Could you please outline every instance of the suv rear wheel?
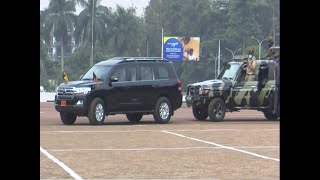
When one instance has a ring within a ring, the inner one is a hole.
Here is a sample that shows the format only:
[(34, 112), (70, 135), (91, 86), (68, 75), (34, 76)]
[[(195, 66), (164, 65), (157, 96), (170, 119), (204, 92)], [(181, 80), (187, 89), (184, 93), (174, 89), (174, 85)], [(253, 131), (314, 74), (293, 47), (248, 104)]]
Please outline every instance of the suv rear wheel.
[(90, 107), (89, 108), (88, 117), (91, 125), (100, 125), (104, 124), (105, 114), (105, 106), (103, 100), (100, 98), (95, 98), (91, 103)]
[(269, 120), (278, 120), (279, 116), (278, 114), (273, 113), (270, 111), (265, 111), (263, 112), (265, 117)]
[(224, 101), (220, 98), (217, 98), (213, 99), (209, 104), (209, 108), (208, 106), (209, 112), (208, 110), (210, 120), (213, 121), (223, 121), (225, 114), (226, 110), (226, 106)]
[(74, 124), (74, 123), (76, 120), (77, 116), (73, 114), (64, 112), (60, 112), (60, 117), (62, 121), (65, 125), (70, 125)]
[(196, 120), (206, 120), (208, 116), (208, 110), (207, 108), (203, 108), (192, 106), (192, 108), (193, 114)]
[(133, 113), (135, 114), (126, 114), (127, 119), (131, 122), (136, 123), (140, 122), (140, 121), (142, 118), (143, 114), (137, 113)]
[(155, 106), (155, 110), (153, 115), (156, 122), (159, 123), (163, 124), (168, 123), (171, 117), (172, 107), (171, 103), (170, 102), (166, 97), (160, 97), (157, 101)]

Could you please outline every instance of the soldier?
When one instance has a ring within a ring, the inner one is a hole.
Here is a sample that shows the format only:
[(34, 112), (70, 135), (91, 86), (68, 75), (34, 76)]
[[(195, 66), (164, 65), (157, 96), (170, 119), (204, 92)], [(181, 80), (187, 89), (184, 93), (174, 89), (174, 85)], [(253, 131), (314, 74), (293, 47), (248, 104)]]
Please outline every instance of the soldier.
[(275, 79), (276, 87), (275, 91), (274, 108), (274, 113), (280, 116), (280, 53), (279, 51), (274, 55), (275, 59), (274, 61), (276, 66), (275, 67)]
[(248, 55), (248, 62), (246, 70), (246, 75), (245, 80), (248, 81), (253, 81), (255, 78), (256, 62), (256, 60), (254, 56), (253, 57), (254, 51), (255, 50), (249, 50)]
[(275, 56), (276, 51), (272, 48), (274, 44), (274, 42), (272, 38), (273, 37), (269, 37), (267, 41), (268, 41), (269, 44), (268, 45), (269, 47), (268, 52), (265, 58), (270, 59), (274, 59), (274, 54)]

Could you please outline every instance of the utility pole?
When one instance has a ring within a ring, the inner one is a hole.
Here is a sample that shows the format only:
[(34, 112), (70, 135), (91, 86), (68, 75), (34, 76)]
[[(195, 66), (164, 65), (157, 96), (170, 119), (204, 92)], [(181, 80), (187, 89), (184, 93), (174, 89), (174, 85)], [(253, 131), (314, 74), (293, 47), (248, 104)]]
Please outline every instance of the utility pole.
[(220, 74), (220, 36), (219, 38), (219, 42), (218, 55), (218, 74)]
[(163, 37), (164, 39), (163, 34), (163, 24), (161, 27), (162, 34), (161, 38), (162, 36), (162, 40), (161, 44), (162, 42), (161, 47), (161, 57), (163, 60), (163, 41), (164, 41)]
[(93, 28), (94, 14), (94, 0), (92, 0), (92, 22), (91, 26), (92, 24), (91, 31), (91, 39), (92, 37), (91, 42), (91, 52), (90, 67), (94, 66), (93, 65)]
[(273, 43), (274, 41), (273, 46), (274, 47), (276, 42), (275, 39), (275, 18), (274, 14), (275, 8), (275, 0), (273, 0), (273, 5), (272, 9), (273, 13), (272, 22), (272, 28), (273, 34), (272, 32), (273, 36)]

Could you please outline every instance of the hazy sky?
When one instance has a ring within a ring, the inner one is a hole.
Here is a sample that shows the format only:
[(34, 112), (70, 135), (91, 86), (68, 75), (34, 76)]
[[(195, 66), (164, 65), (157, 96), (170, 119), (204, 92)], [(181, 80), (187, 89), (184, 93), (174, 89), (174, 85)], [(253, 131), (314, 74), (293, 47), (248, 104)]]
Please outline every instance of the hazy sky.
[[(150, 0), (101, 0), (101, 2), (100, 4), (105, 6), (113, 8), (114, 11), (117, 3), (120, 6), (127, 7), (131, 7), (133, 6), (137, 8), (136, 11), (136, 12), (138, 16), (142, 16), (144, 8), (148, 5)], [(49, 3), (49, 0), (40, 0), (40, 10), (43, 10), (47, 8)], [(82, 8), (77, 6), (76, 13), (77, 15), (82, 9)]]

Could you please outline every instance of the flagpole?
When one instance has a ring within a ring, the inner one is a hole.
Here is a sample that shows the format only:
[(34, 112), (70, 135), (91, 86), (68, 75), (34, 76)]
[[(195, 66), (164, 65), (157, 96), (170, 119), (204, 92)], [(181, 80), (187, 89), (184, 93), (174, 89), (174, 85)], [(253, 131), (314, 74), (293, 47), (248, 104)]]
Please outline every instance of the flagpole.
[(163, 35), (163, 25), (161, 28), (162, 34), (161, 38), (162, 37), (161, 51), (161, 57), (163, 60), (163, 40), (164, 42)]

